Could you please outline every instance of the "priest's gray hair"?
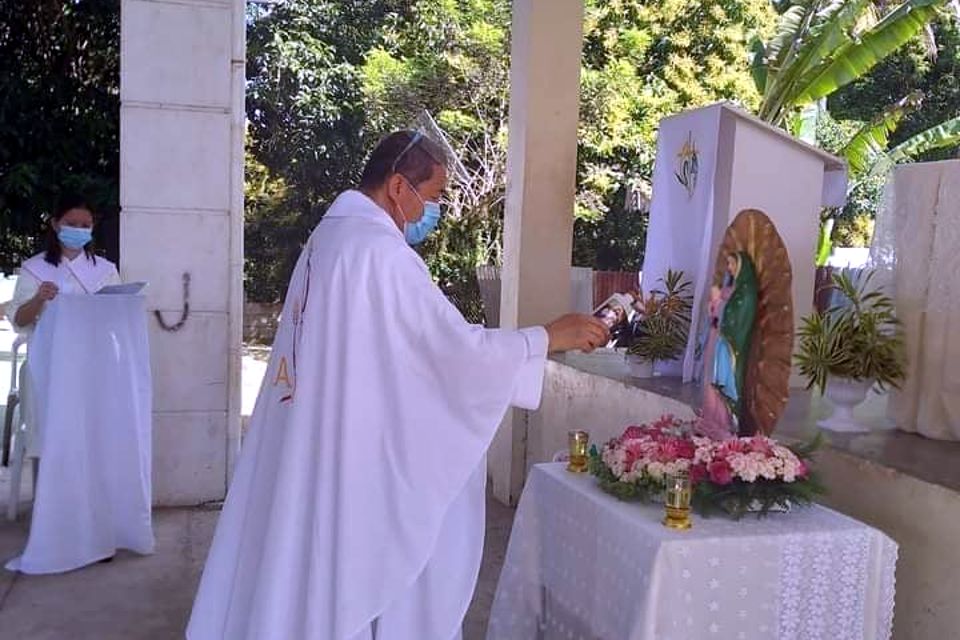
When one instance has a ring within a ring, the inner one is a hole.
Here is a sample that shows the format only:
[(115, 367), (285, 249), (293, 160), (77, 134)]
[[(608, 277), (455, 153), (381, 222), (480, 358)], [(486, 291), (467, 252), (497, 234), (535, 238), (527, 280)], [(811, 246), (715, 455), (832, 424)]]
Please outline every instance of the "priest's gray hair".
[(446, 166), (448, 162), (445, 152), (441, 146), (420, 132), (406, 130), (392, 133), (382, 140), (370, 155), (360, 179), (359, 188), (366, 190), (372, 190), (380, 187), (395, 173), (403, 174), (415, 187), (429, 179), (437, 166)]

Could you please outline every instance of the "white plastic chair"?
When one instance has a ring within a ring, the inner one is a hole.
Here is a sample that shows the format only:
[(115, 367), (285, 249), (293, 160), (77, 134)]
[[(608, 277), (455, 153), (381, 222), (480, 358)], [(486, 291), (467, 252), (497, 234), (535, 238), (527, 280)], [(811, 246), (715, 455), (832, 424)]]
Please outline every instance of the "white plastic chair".
[[(10, 391), (8, 398), (7, 413), (4, 424), (5, 452), (9, 446), (10, 488), (7, 509), (7, 518), (11, 521), (17, 520), (23, 474), (23, 466), (28, 456), (27, 447), (29, 436), (28, 430), (29, 426), (25, 416), (23, 401), (23, 386), (27, 383), (23, 378), (23, 368), (19, 366), (19, 350), (27, 340), (22, 336), (18, 336), (13, 343), (12, 353)], [(32, 458), (33, 485), (35, 489), (37, 479), (38, 459)]]

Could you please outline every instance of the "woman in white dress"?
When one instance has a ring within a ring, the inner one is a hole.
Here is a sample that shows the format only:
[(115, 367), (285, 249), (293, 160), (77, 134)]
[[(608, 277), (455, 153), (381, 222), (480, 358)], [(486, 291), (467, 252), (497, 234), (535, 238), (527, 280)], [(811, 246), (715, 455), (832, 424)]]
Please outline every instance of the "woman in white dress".
[[(31, 574), (61, 573), (109, 559), (121, 548), (148, 555), (154, 548), (150, 508), (149, 381), (146, 331), (124, 333), (116, 297), (101, 296), (99, 301), (83, 299), (110, 284), (120, 284), (117, 269), (110, 261), (94, 255), (92, 237), (94, 216), (90, 206), (79, 197), (65, 197), (52, 215), (46, 250), (22, 263), (10, 315), (18, 331), (29, 336), (28, 375), (21, 374), (22, 401), (26, 430), (20, 432), (19, 455), (40, 460), (29, 537), (21, 554), (4, 565), (8, 570)], [(76, 362), (83, 362), (90, 376), (74, 384)], [(106, 388), (117, 392), (114, 401), (97, 391)], [(86, 314), (100, 308), (106, 315)]]
[[(93, 210), (81, 196), (69, 194), (61, 197), (51, 217), (44, 251), (23, 262), (16, 284), (13, 298), (9, 304), (7, 313), (15, 330), (29, 339), (47, 303), (61, 293), (93, 294), (103, 286), (121, 283), (116, 266), (111, 262), (94, 254), (92, 231), (95, 223)], [(27, 434), (36, 434), (36, 424), (32, 409), (31, 391), (25, 362), (20, 371), (21, 407)], [(36, 458), (39, 454), (35, 446), (36, 439), (27, 436), (27, 457)]]

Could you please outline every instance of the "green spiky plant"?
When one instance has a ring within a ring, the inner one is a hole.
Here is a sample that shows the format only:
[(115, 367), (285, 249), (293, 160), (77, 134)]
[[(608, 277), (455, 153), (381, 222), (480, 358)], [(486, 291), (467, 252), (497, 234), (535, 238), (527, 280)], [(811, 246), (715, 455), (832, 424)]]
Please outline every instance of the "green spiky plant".
[(663, 287), (651, 291), (650, 295), (641, 301), (637, 319), (632, 324), (627, 353), (648, 362), (668, 361), (673, 360), (680, 356), (686, 346), (690, 328), (693, 303), (693, 297), (691, 293), (692, 284), (684, 275), (683, 271), (668, 270), (666, 275), (658, 281)]
[(805, 318), (798, 333), (799, 347), (795, 358), (800, 372), (808, 381), (807, 388), (817, 387), (823, 393), (830, 377), (862, 381), (874, 381), (881, 390), (891, 387), (899, 388), (905, 376), (905, 359), (902, 327), (896, 316), (893, 300), (877, 288), (870, 287), (874, 272), (869, 272), (856, 283), (846, 274), (833, 274), (832, 286), (847, 300), (847, 304), (834, 307), (824, 313), (816, 312)]

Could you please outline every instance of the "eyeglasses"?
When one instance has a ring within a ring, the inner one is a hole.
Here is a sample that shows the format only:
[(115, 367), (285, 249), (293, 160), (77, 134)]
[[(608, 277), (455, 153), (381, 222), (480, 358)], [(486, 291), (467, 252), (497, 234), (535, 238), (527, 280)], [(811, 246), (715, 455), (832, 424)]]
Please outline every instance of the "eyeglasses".
[(407, 152), (420, 142), (424, 135), (420, 132), (415, 132), (415, 133), (410, 141), (398, 155), (391, 165), (391, 174), (397, 173), (397, 166), (402, 158), (405, 156)]

